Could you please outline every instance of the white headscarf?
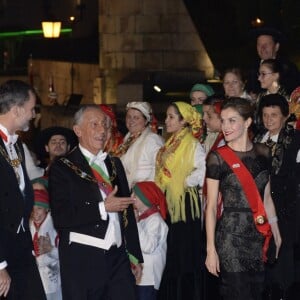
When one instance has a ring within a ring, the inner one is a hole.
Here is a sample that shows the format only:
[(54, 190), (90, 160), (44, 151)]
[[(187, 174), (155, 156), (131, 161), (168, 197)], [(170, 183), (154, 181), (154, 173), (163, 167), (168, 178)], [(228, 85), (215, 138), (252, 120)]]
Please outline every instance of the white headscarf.
[(145, 117), (148, 122), (151, 122), (152, 113), (152, 109), (150, 104), (147, 102), (138, 101), (134, 102), (129, 102), (126, 107), (126, 111), (127, 110), (131, 108), (139, 110)]

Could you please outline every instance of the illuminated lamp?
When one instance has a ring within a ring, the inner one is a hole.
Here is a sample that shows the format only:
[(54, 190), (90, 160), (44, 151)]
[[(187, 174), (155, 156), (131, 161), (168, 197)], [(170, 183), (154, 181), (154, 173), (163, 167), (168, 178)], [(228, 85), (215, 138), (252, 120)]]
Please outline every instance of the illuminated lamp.
[(58, 38), (60, 35), (61, 26), (61, 22), (55, 21), (43, 21), (42, 24), (43, 33), (45, 38)]

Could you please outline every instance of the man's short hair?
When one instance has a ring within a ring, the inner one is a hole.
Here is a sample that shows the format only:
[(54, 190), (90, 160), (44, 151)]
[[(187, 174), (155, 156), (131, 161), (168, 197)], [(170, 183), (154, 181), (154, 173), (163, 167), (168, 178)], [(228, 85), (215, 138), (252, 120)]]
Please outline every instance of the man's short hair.
[(29, 91), (35, 94), (35, 92), (31, 85), (30, 85), (23, 81), (19, 80), (10, 80), (0, 85), (0, 114), (4, 114), (8, 112), (14, 106), (23, 106), (29, 99), (30, 98)]

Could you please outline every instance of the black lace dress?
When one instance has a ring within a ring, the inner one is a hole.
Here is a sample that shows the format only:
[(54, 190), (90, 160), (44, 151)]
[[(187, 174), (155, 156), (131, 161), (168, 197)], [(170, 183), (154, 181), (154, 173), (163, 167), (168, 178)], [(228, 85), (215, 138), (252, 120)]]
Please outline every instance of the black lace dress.
[[(224, 299), (241, 299), (245, 300), (256, 299), (260, 299), (260, 295), (263, 289), (264, 275), (264, 264), (262, 260), (262, 248), (264, 240), (263, 236), (257, 230), (254, 223), (252, 213), (239, 182), (235, 175), (227, 164), (217, 152), (212, 152), (207, 159), (207, 178), (215, 179), (220, 181), (220, 190), (222, 194), (224, 210), (221, 217), (217, 223), (216, 230), (216, 246), (220, 261), (221, 276), (221, 283), (220, 292)], [(251, 173), (263, 198), (265, 187), (269, 179), (269, 149), (264, 145), (258, 144), (254, 144), (252, 150), (245, 152), (235, 152)]]

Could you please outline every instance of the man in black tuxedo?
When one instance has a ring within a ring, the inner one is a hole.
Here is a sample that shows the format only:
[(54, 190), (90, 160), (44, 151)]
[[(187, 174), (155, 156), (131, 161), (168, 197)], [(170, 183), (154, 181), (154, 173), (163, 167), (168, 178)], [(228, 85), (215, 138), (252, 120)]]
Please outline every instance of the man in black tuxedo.
[(4, 83), (0, 86), (0, 175), (1, 179), (0, 198), (0, 298), (5, 297), (10, 300), (20, 300), (45, 299), (43, 288), (36, 264), (32, 252), (33, 248), (31, 234), (29, 228), (29, 219), (33, 205), (33, 193), (32, 186), (26, 171), (24, 157), (24, 152), (21, 141), (18, 138), (16, 131), (26, 131), (29, 127), (29, 121), (35, 117), (35, 110), (36, 96), (30, 85), (18, 80), (11, 80)]
[(124, 299), (128, 300), (135, 299), (135, 279), (131, 270), (129, 256), (136, 266), (135, 270), (140, 270), (139, 264), (143, 261), (139, 243), (137, 228), (132, 205), (135, 200), (131, 197), (124, 169), (119, 159), (108, 155), (102, 151), (106, 142), (108, 129), (105, 115), (97, 105), (89, 105), (80, 108), (74, 118), (74, 131), (79, 140), (79, 145), (65, 157), (58, 159), (52, 164), (49, 174), (49, 182), (50, 202), (54, 224), (60, 235), (59, 250), (63, 297), (69, 300), (93, 300), (108, 299), (115, 300)]

